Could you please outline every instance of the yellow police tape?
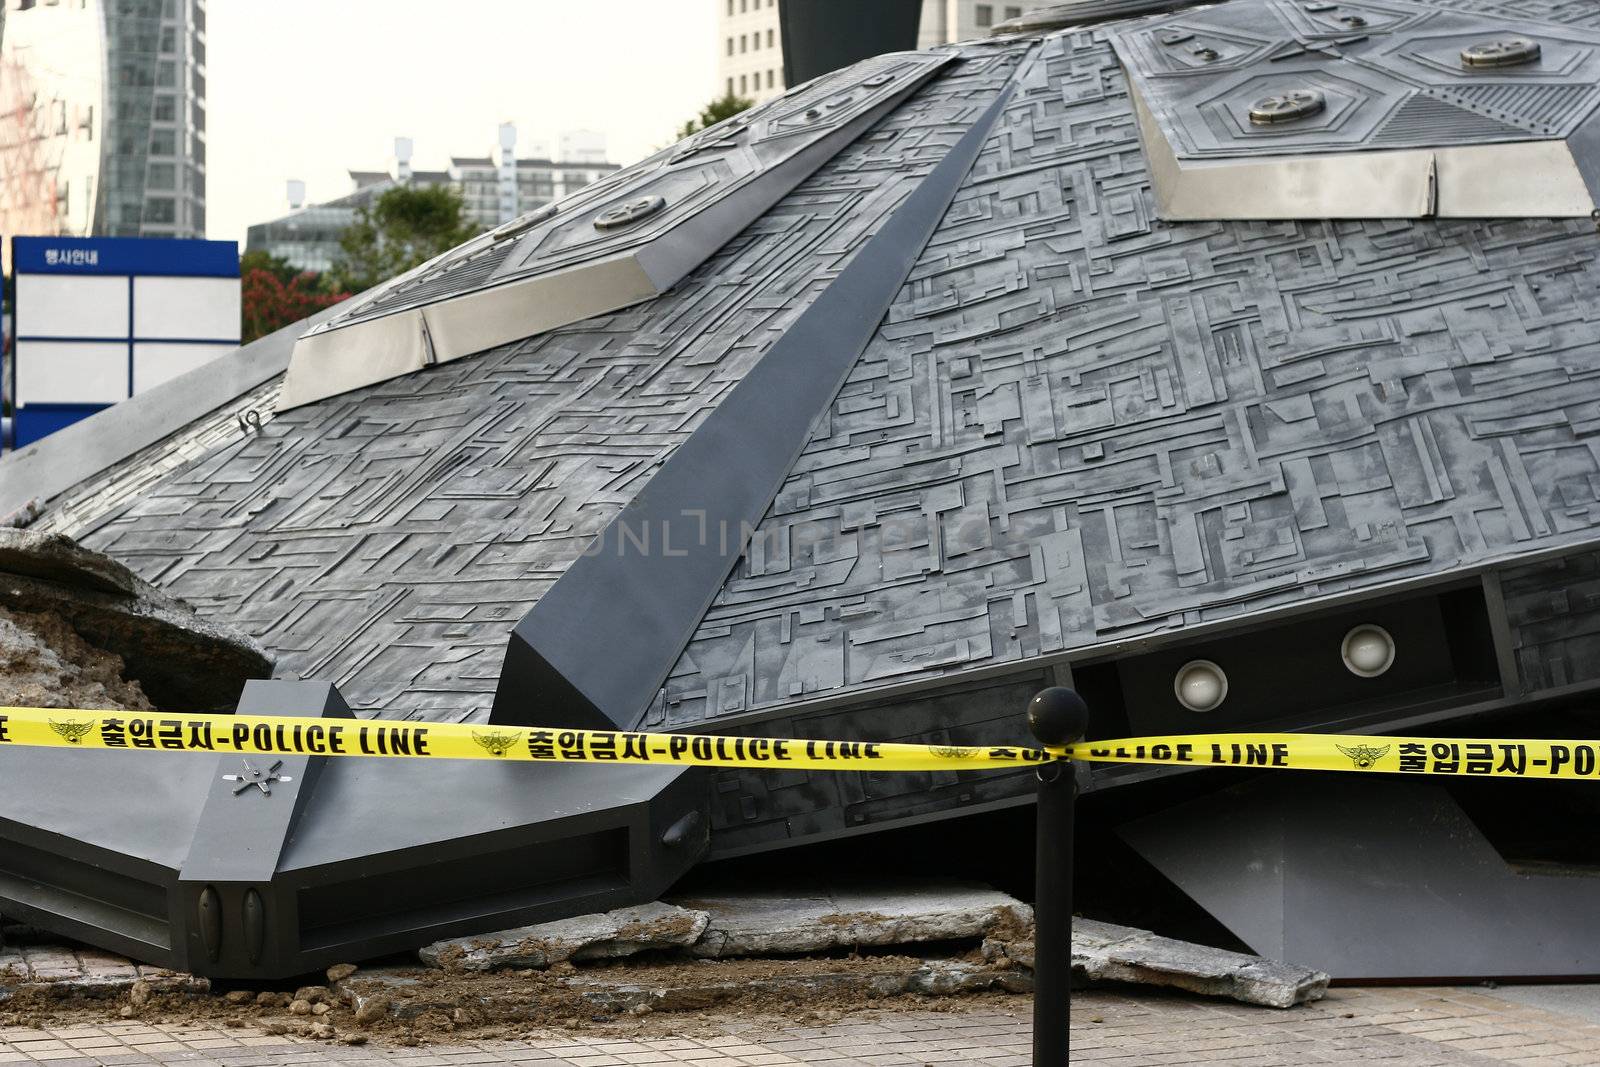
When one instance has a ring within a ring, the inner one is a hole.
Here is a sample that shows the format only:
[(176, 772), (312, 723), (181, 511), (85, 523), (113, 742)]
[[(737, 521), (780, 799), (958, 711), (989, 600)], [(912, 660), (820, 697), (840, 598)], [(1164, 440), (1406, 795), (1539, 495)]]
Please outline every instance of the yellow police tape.
[(821, 769), (883, 772), (950, 771), (1012, 768), (1062, 759), (1200, 767), (1269, 768), (1560, 779), (1600, 778), (1600, 740), (1496, 740), (1313, 734), (1211, 734), (1094, 741), (1048, 750), (1016, 746), (938, 746), (917, 744), (737, 737), (379, 720), (219, 714), (183, 714), (0, 707), (0, 747), (11, 745), (91, 749), (281, 755), (359, 756)]

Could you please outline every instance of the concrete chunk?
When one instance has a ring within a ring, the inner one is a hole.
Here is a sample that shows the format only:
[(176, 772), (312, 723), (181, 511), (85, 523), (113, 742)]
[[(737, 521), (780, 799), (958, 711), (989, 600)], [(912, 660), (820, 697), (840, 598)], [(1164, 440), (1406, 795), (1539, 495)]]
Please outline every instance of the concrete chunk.
[(95, 648), (121, 657), (127, 682), (136, 682), (159, 709), (232, 710), (247, 679), (270, 677), (273, 662), (254, 640), (235, 630), (202, 617), (103, 554), (88, 550), (63, 535), (0, 528), (0, 607), (15, 613), (44, 613), (59, 619)]
[(695, 943), (707, 929), (707, 913), (658, 902), (496, 932), (479, 936), (445, 940), (426, 946), (418, 953), (423, 962), (451, 971), (487, 971), (505, 968), (544, 968), (568, 960), (619, 958), (645, 951), (687, 947)]
[[(1327, 992), (1328, 974), (1260, 957), (1178, 941), (1133, 928), (1076, 917), (1073, 922), (1073, 978), (1082, 982), (1109, 981), (1176, 988), (1203, 995), (1225, 997), (1247, 1004), (1284, 1008), (1319, 999)], [(1002, 957), (1031, 970), (1035, 959), (1031, 930), (1026, 939), (1009, 942), (994, 940), (985, 943), (984, 956), (992, 962)]]
[(878, 946), (964, 939), (980, 939), (1007, 930), (1025, 929), (1032, 921), (1031, 907), (986, 886), (955, 883), (935, 883), (869, 890), (821, 891), (799, 894), (772, 892), (724, 895), (677, 901), (682, 906), (707, 911), (711, 918), (703, 937), (690, 950), (693, 955), (707, 958), (796, 955), (857, 946)]

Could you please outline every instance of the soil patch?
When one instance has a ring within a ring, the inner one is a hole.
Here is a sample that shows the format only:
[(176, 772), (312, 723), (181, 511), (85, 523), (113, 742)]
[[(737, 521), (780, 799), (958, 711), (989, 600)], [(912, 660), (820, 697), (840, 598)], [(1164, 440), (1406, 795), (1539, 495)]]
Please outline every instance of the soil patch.
[(125, 663), (120, 656), (89, 645), (71, 626), (55, 613), (13, 611), (0, 606), (0, 705), (6, 706), (98, 710), (155, 710), (138, 683), (124, 680)]
[[(330, 985), (263, 991), (240, 989), (197, 993), (163, 990), (139, 982), (124, 995), (100, 998), (35, 987), (19, 990), (0, 1004), (0, 1025), (45, 1028), (132, 1018), (173, 1025), (208, 1024), (354, 1044), (412, 1045), (470, 1040), (519, 1039), (542, 1034), (578, 1031), (649, 1037), (721, 1033), (730, 1021), (745, 1025), (764, 1016), (789, 1024), (830, 1022), (865, 1011), (952, 1010), (1017, 1003), (1011, 994), (993, 990), (947, 995), (912, 993), (872, 995), (872, 979), (890, 979), (926, 962), (905, 956), (765, 960), (599, 962), (579, 967), (563, 962), (549, 969), (457, 974), (429, 968), (359, 971)], [(662, 1001), (668, 1011), (637, 1004), (619, 1011), (596, 1007), (595, 990), (640, 988), (699, 991)], [(835, 981), (843, 972), (851, 978), (848, 985)]]

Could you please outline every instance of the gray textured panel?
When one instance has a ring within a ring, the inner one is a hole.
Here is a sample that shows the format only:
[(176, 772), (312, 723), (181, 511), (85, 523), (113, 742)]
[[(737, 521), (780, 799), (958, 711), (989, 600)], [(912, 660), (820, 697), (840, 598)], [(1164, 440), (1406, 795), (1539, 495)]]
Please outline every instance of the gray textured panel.
[(210, 614), (263, 637), (285, 673), (336, 681), (354, 709), (428, 718), (479, 718), (488, 711), (510, 629), (743, 375), (970, 126), (1012, 72), (1025, 44), (970, 48), (963, 61), (832, 161), (676, 289), (655, 302), (401, 380), (290, 411), (148, 485), (138, 463), (51, 505), (62, 514), (94, 517), (71, 529)]
[[(1600, 385), (1588, 370), (1600, 333), (1591, 294), (1600, 283), (1593, 226), (1573, 221), (1157, 225), (1122, 71), (1105, 40), (1077, 33), (1051, 38), (1026, 72), (991, 145), (673, 674), (650, 722), (685, 726), (1050, 654), (1088, 655), (1104, 644), (1593, 539), (1600, 472), (1588, 443), (1600, 422)], [(447, 719), (485, 713), (509, 629), (825, 280), (835, 256), (865, 235), (976, 114), (968, 96), (993, 91), (1003, 54), (969, 50), (969, 58), (822, 171), (672, 294), (651, 305), (297, 412), (163, 479), (88, 538), (216, 616), (246, 627), (298, 674), (335, 678), (356, 708)]]
[(1090, 655), (1097, 645), (1363, 589), (1595, 538), (1600, 472), (1590, 441), (1600, 426), (1600, 383), (1590, 370), (1600, 339), (1600, 312), (1587, 294), (1600, 285), (1599, 241), (1590, 222), (1373, 222), (1156, 224), (1120, 69), (1106, 44), (1077, 34), (1052, 38), (1010, 108), (1004, 138), (985, 155), (874, 345), (867, 350), (670, 680), (655, 724), (694, 727), (728, 715), (1054, 653)]
[[(1160, 211), (1165, 218), (1484, 217), (1586, 216), (1595, 206), (1595, 152), (1585, 139), (1571, 137), (1600, 101), (1600, 34), (1554, 23), (1483, 15), (1391, 0), (1320, 5), (1287, 0), (1238, 1), (1120, 26), (1111, 33), (1141, 105), (1146, 147), (1152, 156)], [(1537, 59), (1521, 65), (1485, 66), (1466, 63), (1464, 51), (1511, 37), (1539, 48)], [(1311, 102), (1306, 115), (1265, 103), (1294, 93)]]
[(491, 722), (631, 728), (643, 716), (732, 567), (842, 380), (865, 348), (992, 131), (1011, 91), (1007, 86), (801, 314), (515, 628), (498, 688)]
[[(64, 494), (83, 495), (86, 483), (114, 469), (135, 469), (149, 474), (151, 460), (172, 468), (171, 459), (185, 459), (185, 440), (192, 439), (197, 418), (221, 411), (224, 426), (236, 422), (232, 408), (261, 391), (275, 392), (296, 340), (305, 330), (333, 313), (328, 309), (300, 323), (293, 324), (67, 427), (23, 449), (0, 457), (0, 517), (7, 516), (33, 500), (47, 501)], [(261, 403), (260, 414), (270, 410), (270, 403)]]
[[(1402, 107), (1420, 97), (1456, 108), (1460, 115), (1447, 122), (1438, 108), (1432, 121), (1389, 127), (1384, 146), (1426, 148), (1465, 143), (1562, 138), (1574, 130), (1600, 98), (1600, 34), (1551, 23), (1473, 14), (1399, 0), (1312, 5), (1292, 0), (1237, 0), (1116, 28), (1111, 39), (1179, 159), (1347, 150), (1365, 147)], [(1248, 118), (1251, 103), (1270, 94), (1300, 87), (1321, 89), (1327, 98), (1323, 112), (1298, 121), (1259, 125)], [(1468, 67), (1459, 58), (1464, 46), (1510, 36), (1525, 37), (1542, 45), (1542, 58), (1524, 66)]]

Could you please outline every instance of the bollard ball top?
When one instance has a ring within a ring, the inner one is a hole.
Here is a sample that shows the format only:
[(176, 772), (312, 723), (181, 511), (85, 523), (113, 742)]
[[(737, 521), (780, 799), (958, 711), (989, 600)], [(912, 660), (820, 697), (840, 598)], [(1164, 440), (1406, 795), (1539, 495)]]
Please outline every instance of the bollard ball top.
[(1058, 747), (1073, 743), (1083, 737), (1088, 727), (1089, 710), (1083, 698), (1074, 690), (1063, 687), (1051, 687), (1034, 695), (1028, 706), (1028, 720), (1031, 731), (1036, 739), (1045, 746)]

